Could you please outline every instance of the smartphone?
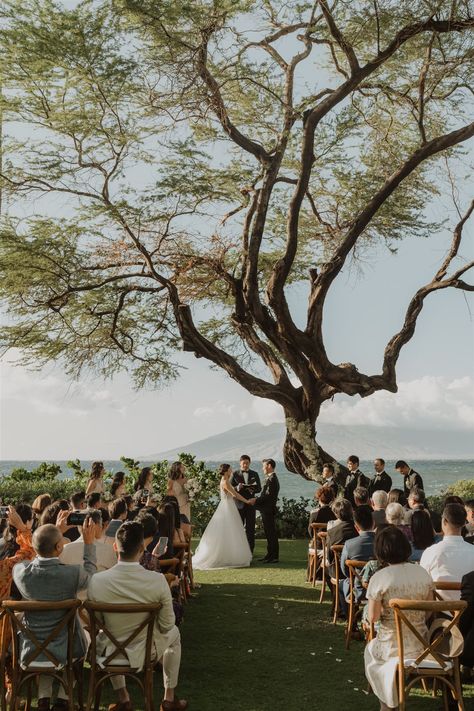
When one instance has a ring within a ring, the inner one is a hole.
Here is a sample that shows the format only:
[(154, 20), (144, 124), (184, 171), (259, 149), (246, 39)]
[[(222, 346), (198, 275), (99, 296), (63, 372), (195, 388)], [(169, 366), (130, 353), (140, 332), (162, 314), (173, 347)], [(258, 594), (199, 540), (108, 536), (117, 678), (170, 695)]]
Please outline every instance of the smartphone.
[(142, 497), (141, 498), (145, 500), (148, 498), (150, 493), (148, 489), (143, 489), (142, 493)]
[(67, 520), (67, 524), (73, 526), (82, 526), (88, 513), (84, 512), (74, 511), (69, 514)]
[(110, 522), (105, 532), (105, 536), (115, 538), (116, 533), (121, 526), (123, 522), (120, 520), (115, 520)]
[(153, 555), (157, 557), (161, 557), (166, 551), (168, 543), (168, 537), (160, 537), (158, 542), (154, 549), (153, 548), (152, 555)]
[(7, 518), (9, 514), (9, 507), (7, 506), (0, 506), (0, 518)]

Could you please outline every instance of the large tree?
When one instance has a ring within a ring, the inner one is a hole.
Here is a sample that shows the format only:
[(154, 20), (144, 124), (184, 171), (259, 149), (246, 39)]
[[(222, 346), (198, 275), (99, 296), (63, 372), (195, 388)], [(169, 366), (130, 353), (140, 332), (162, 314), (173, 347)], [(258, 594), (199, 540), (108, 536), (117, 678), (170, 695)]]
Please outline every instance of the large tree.
[[(339, 393), (366, 397), (379, 390), (397, 391), (396, 366), (402, 348), (412, 337), (426, 296), (448, 287), (473, 290), (463, 276), (474, 265), (458, 258), (463, 229), (474, 207), (459, 197), (455, 183), (462, 144), (474, 135), (474, 9), (464, 0), (287, 0), (145, 0), (83, 1), (68, 9), (50, 0), (3, 0), (1, 29), (4, 133), (1, 186), (8, 209), (2, 221), (0, 288), (10, 316), (0, 338), (4, 346), (19, 348), (28, 366), (60, 359), (72, 376), (91, 366), (106, 376), (126, 367), (140, 386), (169, 381), (180, 371), (174, 354), (182, 348), (210, 361), (254, 395), (280, 403), (286, 418), (285, 464), (290, 470), (315, 479), (323, 461), (333, 459), (316, 440), (316, 423), (322, 403)], [(353, 363), (331, 363), (322, 336), (326, 296), (345, 264), (362, 250), (384, 244), (394, 250), (397, 240), (412, 235), (431, 235), (442, 226), (429, 218), (431, 201), (451, 192), (459, 213), (452, 226), (452, 240), (435, 275), (412, 296), (401, 329), (387, 342), (379, 374), (364, 374)], [(301, 325), (290, 310), (288, 295), (294, 288), (307, 291), (307, 322)]]

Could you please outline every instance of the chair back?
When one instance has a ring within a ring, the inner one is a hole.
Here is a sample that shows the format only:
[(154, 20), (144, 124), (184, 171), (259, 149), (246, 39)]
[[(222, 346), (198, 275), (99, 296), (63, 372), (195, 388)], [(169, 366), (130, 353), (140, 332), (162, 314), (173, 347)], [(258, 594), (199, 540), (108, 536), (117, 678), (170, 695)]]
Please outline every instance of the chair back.
[[(97, 664), (97, 637), (100, 631), (107, 639), (107, 646), (110, 641), (111, 651), (107, 652), (100, 664), (101, 668), (118, 665), (123, 666), (128, 666), (127, 648), (137, 641), (142, 632), (146, 629), (145, 654), (143, 668), (147, 669), (153, 666), (152, 653), (153, 636), (157, 615), (161, 607), (161, 603), (139, 604), (128, 604), (100, 603), (87, 600), (82, 605), (89, 615), (91, 640), (90, 653), (90, 664)], [(142, 619), (125, 640), (118, 640), (114, 633), (109, 628), (106, 616), (111, 614), (128, 616), (134, 614), (144, 615)]]
[(368, 562), (369, 561), (364, 561), (352, 559), (346, 559), (345, 564), (349, 570), (350, 590), (350, 595), (351, 599), (353, 598), (354, 588), (357, 581), (360, 583), (361, 588), (363, 587), (362, 578), (362, 573), (363, 569)]
[(440, 600), (444, 600), (444, 598), (440, 595), (438, 591), (461, 591), (462, 585), (460, 581), (445, 581), (441, 580), (439, 581), (434, 581), (435, 589), (435, 599)]
[[(37, 666), (45, 662), (39, 659), (43, 654), (49, 663), (56, 669), (62, 668), (66, 665), (49, 648), (67, 628), (67, 664), (72, 663), (74, 631), (76, 622), (76, 613), (81, 605), (81, 601), (77, 599), (70, 599), (61, 601), (17, 601), (11, 600), (3, 601), (2, 607), (10, 624), (12, 636), (13, 666), (19, 664), (20, 653), (19, 640), (20, 636), (29, 641), (31, 649), (23, 660), (21, 667), (30, 668)], [(27, 620), (20, 614), (57, 612), (64, 610), (64, 614), (44, 640), (39, 640), (37, 636), (27, 624)]]
[(312, 531), (312, 541), (311, 545), (315, 550), (318, 546), (318, 541), (322, 540), (318, 537), (318, 533), (327, 531), (327, 523), (319, 523), (315, 522), (310, 524), (310, 527)]
[(336, 544), (330, 547), (332, 552), (333, 552), (334, 558), (333, 562), (335, 570), (335, 577), (334, 579), (337, 586), (340, 578), (340, 559), (342, 551), (344, 546), (341, 544)]
[[(403, 630), (404, 625), (420, 643), (422, 650), (411, 665), (415, 671), (428, 656), (437, 663), (441, 672), (450, 669), (449, 661), (438, 649), (444, 640), (450, 636), (453, 627), (458, 626), (460, 616), (467, 605), (467, 601), (439, 601), (392, 599), (388, 602), (394, 613), (399, 656), (399, 666), (403, 669), (405, 662)], [(420, 633), (411, 622), (406, 613), (410, 611), (421, 611), (435, 615), (450, 615), (446, 620), (446, 624), (441, 633), (431, 642), (424, 639)]]

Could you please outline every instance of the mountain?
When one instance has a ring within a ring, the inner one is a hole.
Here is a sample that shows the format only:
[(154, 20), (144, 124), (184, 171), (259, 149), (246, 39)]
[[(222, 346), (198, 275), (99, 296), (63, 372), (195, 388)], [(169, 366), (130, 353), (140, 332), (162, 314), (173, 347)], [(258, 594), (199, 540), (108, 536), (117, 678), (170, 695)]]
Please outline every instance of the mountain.
[[(318, 428), (318, 440), (325, 450), (342, 460), (351, 453), (355, 453), (362, 459), (369, 459), (379, 456), (389, 459), (474, 459), (474, 440), (472, 431), (434, 430), (357, 425), (345, 426), (319, 423)], [(282, 423), (275, 423), (266, 426), (258, 423), (243, 425), (205, 439), (183, 445), (174, 449), (142, 457), (146, 461), (174, 459), (182, 452), (194, 454), (198, 458), (207, 461), (237, 461), (242, 453), (247, 453), (256, 460), (269, 457), (281, 462), (285, 428)]]

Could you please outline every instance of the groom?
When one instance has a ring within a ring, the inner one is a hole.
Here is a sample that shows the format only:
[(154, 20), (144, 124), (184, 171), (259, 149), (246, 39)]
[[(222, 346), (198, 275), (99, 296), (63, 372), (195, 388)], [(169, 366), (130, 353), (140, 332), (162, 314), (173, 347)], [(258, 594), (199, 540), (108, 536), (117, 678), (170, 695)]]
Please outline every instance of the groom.
[(277, 510), (277, 504), (279, 489), (279, 482), (275, 470), (275, 460), (266, 458), (263, 462), (263, 472), (266, 476), (261, 495), (255, 500), (255, 507), (260, 511), (262, 519), (265, 535), (267, 539), (267, 555), (260, 561), (266, 563), (275, 563), (279, 562), (279, 545), (275, 519)]
[[(249, 500), (262, 490), (259, 476), (257, 472), (250, 469), (251, 458), (244, 453), (240, 458), (240, 471), (235, 471), (232, 478), (231, 483), (244, 498)], [(255, 507), (249, 503), (249, 505), (236, 500), (237, 507), (243, 523), (250, 548), (253, 554), (255, 542), (255, 526), (256, 514)]]

